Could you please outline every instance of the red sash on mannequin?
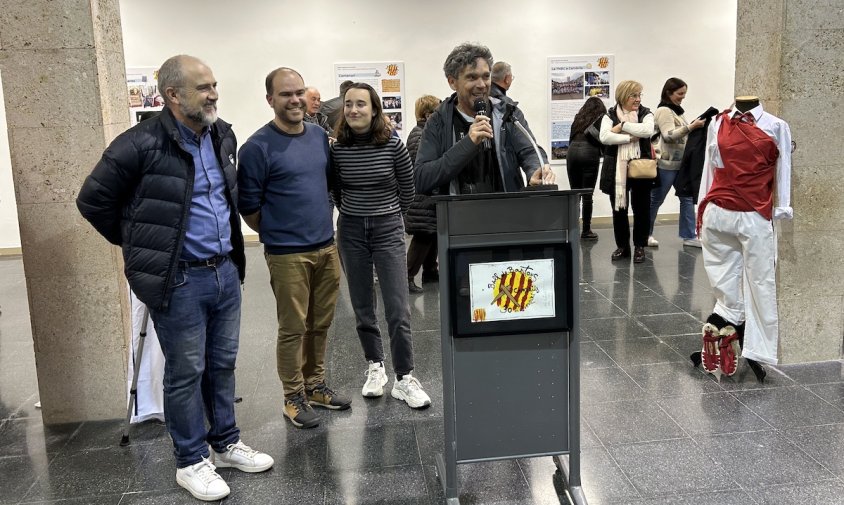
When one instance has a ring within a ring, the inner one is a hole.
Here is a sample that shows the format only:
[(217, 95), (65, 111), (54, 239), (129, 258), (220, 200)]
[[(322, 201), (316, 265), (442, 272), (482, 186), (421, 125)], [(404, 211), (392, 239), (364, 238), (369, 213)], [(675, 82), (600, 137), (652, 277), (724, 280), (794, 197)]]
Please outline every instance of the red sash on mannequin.
[(772, 220), (773, 196), (773, 187), (779, 150), (773, 139), (756, 125), (751, 115), (737, 115), (731, 119), (724, 111), (718, 134), (718, 147), (724, 167), (715, 169), (713, 183), (698, 209), (698, 229), (701, 225), (704, 210), (708, 202), (715, 202), (719, 207), (729, 210), (747, 212), (755, 211), (768, 220)]

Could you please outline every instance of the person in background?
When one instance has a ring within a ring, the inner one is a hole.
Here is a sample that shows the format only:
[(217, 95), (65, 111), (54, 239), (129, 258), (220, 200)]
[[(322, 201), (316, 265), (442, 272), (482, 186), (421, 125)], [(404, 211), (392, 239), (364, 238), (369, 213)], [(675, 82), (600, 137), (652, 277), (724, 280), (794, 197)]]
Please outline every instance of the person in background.
[(652, 159), (651, 137), (654, 129), (654, 117), (648, 108), (641, 106), (643, 86), (639, 83), (631, 80), (626, 80), (619, 83), (615, 91), (616, 104), (602, 118), (600, 132), (600, 141), (608, 147), (605, 153), (600, 185), (601, 190), (609, 196), (613, 211), (613, 227), (617, 249), (611, 254), (611, 259), (615, 261), (630, 257), (630, 228), (628, 218), (628, 209), (632, 204), (633, 216), (633, 242), (634, 248), (633, 261), (638, 264), (645, 261), (644, 248), (647, 244), (650, 202), (650, 190), (658, 179), (628, 179), (627, 174), (627, 166), (629, 159)]
[(110, 243), (121, 246), (125, 263), (124, 268), (131, 289), (149, 309), (166, 363), (164, 375), (164, 412), (176, 462), (176, 483), (202, 501), (218, 501), (230, 494), (229, 486), (216, 471), (216, 467), (232, 467), (245, 472), (264, 472), (274, 465), (273, 458), (242, 443), (235, 417), (235, 365), (239, 345), (241, 314), (241, 287), (245, 274), (245, 252), (238, 213), (235, 165), (236, 139), (230, 125), (217, 117), (217, 82), (210, 68), (196, 57), (180, 55), (169, 58), (159, 69), (158, 83), (166, 104), (160, 115), (140, 122), (114, 139), (84, 182), (76, 202), (81, 213)]
[(335, 410), (345, 410), (351, 407), (351, 400), (326, 386), (325, 365), (329, 330), (333, 320), (339, 288), (340, 270), (328, 195), (329, 149), (327, 134), (320, 127), (304, 121), (305, 87), (301, 74), (290, 68), (282, 67), (271, 71), (265, 79), (266, 99), (274, 113), (273, 119), (254, 133), (244, 144), (239, 153), (238, 181), (240, 192), (240, 207), (245, 222), (259, 234), (270, 275), (270, 283), (276, 300), (278, 325), (276, 354), (277, 371), (284, 393), (283, 415), (297, 428), (317, 427), (320, 420), (312, 406)]
[[(653, 236), (654, 227), (659, 209), (676, 180), (682, 161), (688, 135), (691, 131), (703, 127), (706, 122), (698, 117), (690, 123), (686, 122), (681, 104), (687, 93), (687, 84), (679, 78), (671, 77), (664, 84), (659, 105), (654, 114), (656, 128), (660, 137), (657, 152), (658, 175), (660, 184), (651, 191), (649, 235), (647, 245), (651, 247), (658, 247), (658, 242)], [(685, 246), (702, 247), (695, 233), (695, 213), (693, 196), (680, 197), (679, 235)]]
[(330, 137), (332, 134), (331, 126), (329, 124), (327, 116), (320, 111), (321, 101), (321, 96), (319, 92), (315, 87), (310, 86), (306, 87), (305, 96), (306, 108), (304, 121), (315, 124), (321, 127)]
[(590, 193), (582, 195), (582, 223), (581, 240), (598, 240), (598, 235), (591, 230), (591, 222), (593, 207), (593, 194), (597, 180), (602, 149), (598, 127), (601, 117), (606, 114), (606, 107), (601, 99), (596, 97), (589, 97), (573, 119), (570, 135), (570, 141), (566, 157), (566, 165), (569, 182), (571, 189), (592, 189)]
[[(436, 207), (430, 196), (417, 191), (405, 219), (407, 233), (413, 236), (407, 254), (407, 270), (409, 293), (420, 293), (424, 290), (415, 283), (415, 278), (421, 267), (422, 271), (422, 283), (435, 282), (439, 280), (437, 261), (437, 226)], [(408, 136), (407, 143), (407, 149), (411, 159), (414, 163), (425, 124), (442, 101), (433, 95), (424, 95), (415, 102), (415, 114), (417, 123)]]
[(332, 162), (337, 182), (334, 187), (335, 201), (340, 213), (337, 232), (340, 251), (345, 269), (349, 293), (357, 324), (357, 331), (368, 365), (362, 395), (367, 398), (380, 397), (388, 380), (385, 370), (383, 344), (375, 313), (375, 298), (373, 290), (373, 264), (378, 274), (388, 328), (393, 369), (397, 376), (390, 394), (413, 408), (425, 408), (432, 402), (412, 373), (414, 362), (406, 270), (407, 262), (402, 214), (406, 212), (414, 198), (413, 165), (402, 141), (392, 135), (378, 95), (370, 85), (356, 82), (345, 92), (343, 113), (336, 129), (337, 139), (331, 146)]
[(506, 94), (513, 82), (514, 78), (511, 65), (503, 61), (495, 62), (492, 68), (491, 80), (492, 82), (490, 91), (490, 95), (500, 99), (501, 97), (506, 96)]
[(346, 91), (354, 82), (350, 80), (346, 80), (339, 86), (339, 94), (338, 96), (322, 102), (319, 111), (327, 117), (329, 127), (331, 128), (332, 134), (335, 129), (338, 121), (342, 115), (343, 107), (343, 97)]

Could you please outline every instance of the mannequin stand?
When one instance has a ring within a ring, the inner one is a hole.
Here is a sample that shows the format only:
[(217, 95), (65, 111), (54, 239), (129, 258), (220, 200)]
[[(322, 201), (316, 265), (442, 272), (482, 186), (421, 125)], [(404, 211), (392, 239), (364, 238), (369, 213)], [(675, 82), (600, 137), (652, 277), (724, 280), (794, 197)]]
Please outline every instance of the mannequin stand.
[(146, 335), (147, 335), (147, 327), (149, 319), (149, 309), (144, 305), (138, 343), (134, 356), (136, 357), (134, 364), (133, 377), (130, 392), (128, 408), (121, 439), (120, 446), (127, 446), (129, 443), (129, 428), (133, 410), (137, 415), (137, 387), (141, 366)]

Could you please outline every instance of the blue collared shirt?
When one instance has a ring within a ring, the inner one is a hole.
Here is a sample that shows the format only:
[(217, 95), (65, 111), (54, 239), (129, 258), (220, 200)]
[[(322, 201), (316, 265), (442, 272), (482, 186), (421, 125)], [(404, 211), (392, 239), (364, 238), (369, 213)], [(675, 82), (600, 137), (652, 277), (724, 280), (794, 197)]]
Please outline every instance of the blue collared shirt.
[(225, 194), (225, 178), (215, 154), (209, 128), (205, 128), (199, 136), (177, 119), (177, 125), (183, 140), (182, 146), (193, 158), (195, 170), (193, 191), (185, 239), (181, 255), (182, 260), (205, 259), (230, 253), (232, 249), (231, 240), (230, 209)]

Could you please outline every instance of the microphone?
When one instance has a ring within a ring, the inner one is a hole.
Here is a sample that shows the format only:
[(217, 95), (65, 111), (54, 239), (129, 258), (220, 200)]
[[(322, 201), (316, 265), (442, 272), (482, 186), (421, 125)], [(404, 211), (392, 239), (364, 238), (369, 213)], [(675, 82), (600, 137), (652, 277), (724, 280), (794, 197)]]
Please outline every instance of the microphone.
[[(486, 100), (482, 98), (479, 98), (474, 101), (473, 105), (476, 115), (487, 115), (486, 106)], [(482, 145), (484, 150), (491, 150), (492, 148), (491, 143), (489, 138), (483, 138)]]

